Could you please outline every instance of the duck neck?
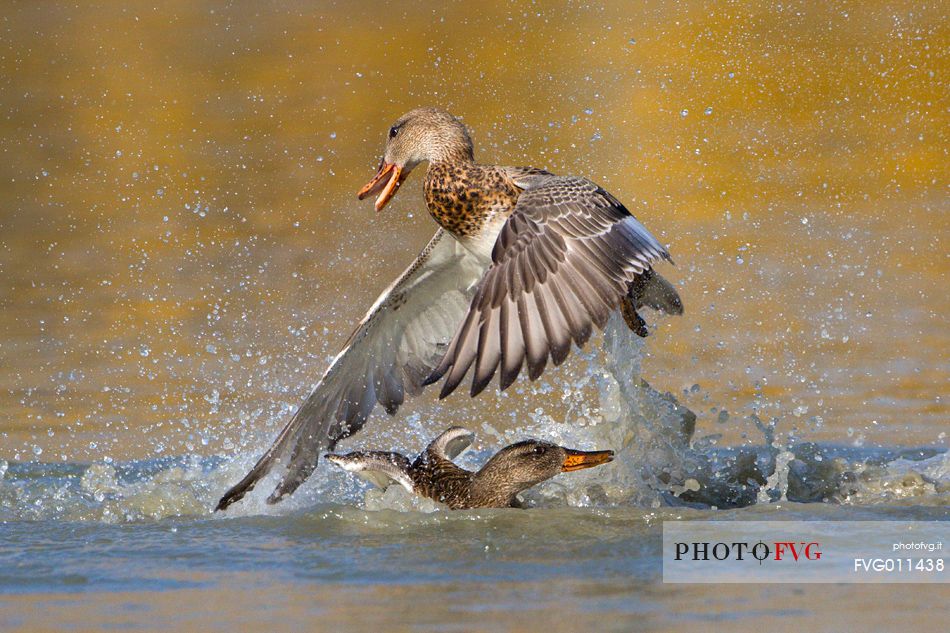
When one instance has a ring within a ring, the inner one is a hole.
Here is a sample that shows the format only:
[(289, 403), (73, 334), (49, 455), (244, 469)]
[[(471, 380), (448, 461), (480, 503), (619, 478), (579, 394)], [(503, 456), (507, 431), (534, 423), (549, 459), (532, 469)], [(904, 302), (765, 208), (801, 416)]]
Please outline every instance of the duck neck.
[(431, 151), (429, 159), (430, 167), (435, 164), (441, 164), (445, 166), (461, 166), (474, 165), (475, 161), (472, 148), (464, 144), (449, 143), (439, 145)]
[(471, 497), (473, 501), (480, 502), (484, 505), (491, 505), (497, 507), (510, 506), (515, 502), (517, 494), (525, 488), (512, 480), (506, 469), (496, 467), (490, 460), (483, 468), (473, 475), (471, 483)]
[(459, 122), (456, 127), (442, 127), (430, 133), (426, 139), (425, 152), (430, 164), (442, 163), (450, 165), (469, 165), (474, 164), (474, 145), (466, 129)]

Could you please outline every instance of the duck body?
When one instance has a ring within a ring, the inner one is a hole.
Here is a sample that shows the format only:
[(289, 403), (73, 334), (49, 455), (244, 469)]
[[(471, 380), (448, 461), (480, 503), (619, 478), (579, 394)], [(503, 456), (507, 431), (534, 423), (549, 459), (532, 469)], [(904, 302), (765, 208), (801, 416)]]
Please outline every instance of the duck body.
[[(510, 215), (516, 203), (520, 191), (503, 168), (476, 164), (472, 161), (455, 163), (441, 162), (430, 164), (424, 180), (423, 190), (428, 211), (436, 222), (463, 244), (482, 243), (492, 245), (503, 223)], [(481, 253), (485, 249), (476, 249)]]
[(518, 493), (560, 473), (606, 464), (613, 459), (613, 451), (577, 451), (539, 440), (527, 440), (507, 446), (497, 453), (478, 471), (468, 471), (452, 461), (469, 447), (475, 435), (461, 427), (451, 427), (439, 436), (412, 462), (401, 453), (372, 451), (325, 455), (329, 461), (368, 480), (378, 487), (385, 488), (392, 484), (400, 485), (410, 492), (444, 504), (453, 509), (523, 507), (518, 497)]
[[(377, 212), (386, 206), (415, 167), (428, 162), (423, 188), (427, 210), (440, 227), (412, 264), (382, 293), (269, 449), (244, 478), (224, 494), (216, 508), (220, 510), (239, 500), (277, 465), (282, 465), (279, 482), (267, 501), (274, 504), (291, 493), (314, 471), (320, 454), (361, 429), (378, 403), (389, 415), (428, 385), (442, 381), (439, 398), (450, 396), (469, 375), (472, 398), (486, 389), (496, 375), (500, 391), (508, 388), (523, 371), (533, 381), (550, 365), (562, 364), (573, 347), (583, 348), (596, 327), (603, 330), (610, 315), (619, 309), (631, 330), (641, 337), (650, 333), (639, 311), (644, 305), (669, 314), (682, 314), (683, 306), (676, 289), (653, 269), (654, 263), (671, 259), (667, 249), (611, 194), (586, 178), (556, 175), (541, 169), (480, 164), (475, 162), (473, 143), (464, 125), (447, 111), (421, 107), (401, 116), (389, 130), (385, 151), (376, 174), (357, 196), (361, 199), (374, 194)], [(446, 482), (459, 473), (446, 465)]]
[(505, 507), (510, 505), (511, 500), (499, 499), (494, 502), (476, 499), (474, 493), (477, 482), (477, 473), (460, 467), (444, 456), (435, 456), (424, 450), (410, 465), (409, 472), (413, 485), (413, 493), (445, 504), (451, 509), (460, 509), (476, 507)]

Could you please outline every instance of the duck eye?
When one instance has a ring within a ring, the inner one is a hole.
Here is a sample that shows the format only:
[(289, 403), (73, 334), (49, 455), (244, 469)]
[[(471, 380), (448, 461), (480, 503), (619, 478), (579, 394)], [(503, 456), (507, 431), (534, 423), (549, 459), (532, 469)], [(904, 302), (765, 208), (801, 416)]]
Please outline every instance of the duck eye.
[(543, 455), (546, 451), (546, 447), (542, 446), (536, 446), (533, 450), (534, 454), (539, 455)]
[(389, 137), (390, 139), (395, 138), (399, 131), (400, 126), (396, 125), (395, 125), (390, 128), (389, 133)]

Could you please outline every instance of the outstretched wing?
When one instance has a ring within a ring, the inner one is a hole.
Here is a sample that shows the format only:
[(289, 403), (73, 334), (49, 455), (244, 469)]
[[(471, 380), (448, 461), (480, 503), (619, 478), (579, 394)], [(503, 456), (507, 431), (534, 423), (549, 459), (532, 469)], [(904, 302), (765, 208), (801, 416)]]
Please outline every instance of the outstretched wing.
[(452, 237), (440, 228), (411, 266), (379, 297), (323, 376), (269, 449), (248, 474), (222, 497), (216, 509), (221, 510), (240, 499), (279, 462), (283, 467), (280, 482), (267, 501), (273, 504), (292, 492), (313, 472), (321, 451), (333, 448), (337, 442), (360, 429), (378, 402), (392, 415), (403, 402), (406, 394), (415, 395), (422, 389), (424, 379), (439, 362), (453, 333), (464, 316), (485, 267)]
[(580, 347), (588, 340), (594, 324), (603, 329), (611, 311), (617, 308), (631, 281), (651, 268), (658, 259), (671, 259), (666, 249), (608, 192), (584, 178), (511, 172), (514, 181), (524, 188), (512, 213), (500, 231), (492, 252), (492, 263), (478, 287), (467, 314), (436, 371), (425, 380), (427, 384), (446, 377), (440, 397), (447, 397), (460, 383), (472, 365), (476, 366), (470, 395), (475, 396), (487, 386), (500, 365), (500, 386), (503, 391), (516, 379), (525, 361), (532, 381), (542, 374), (548, 358), (557, 366), (569, 355), (572, 340)]

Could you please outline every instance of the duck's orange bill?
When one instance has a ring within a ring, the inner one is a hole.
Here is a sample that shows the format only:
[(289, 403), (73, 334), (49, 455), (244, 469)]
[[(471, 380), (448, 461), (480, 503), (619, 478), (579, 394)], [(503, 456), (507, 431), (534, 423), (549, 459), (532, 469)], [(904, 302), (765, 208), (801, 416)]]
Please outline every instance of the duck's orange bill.
[(567, 455), (562, 465), (562, 472), (566, 472), (589, 468), (610, 462), (614, 457), (614, 452), (611, 450), (587, 452), (570, 449), (564, 449)]
[(375, 210), (380, 211), (395, 194), (404, 179), (402, 168), (395, 164), (389, 163), (382, 161), (378, 170), (373, 179), (358, 192), (358, 199), (361, 200), (370, 195), (379, 194), (375, 202)]

